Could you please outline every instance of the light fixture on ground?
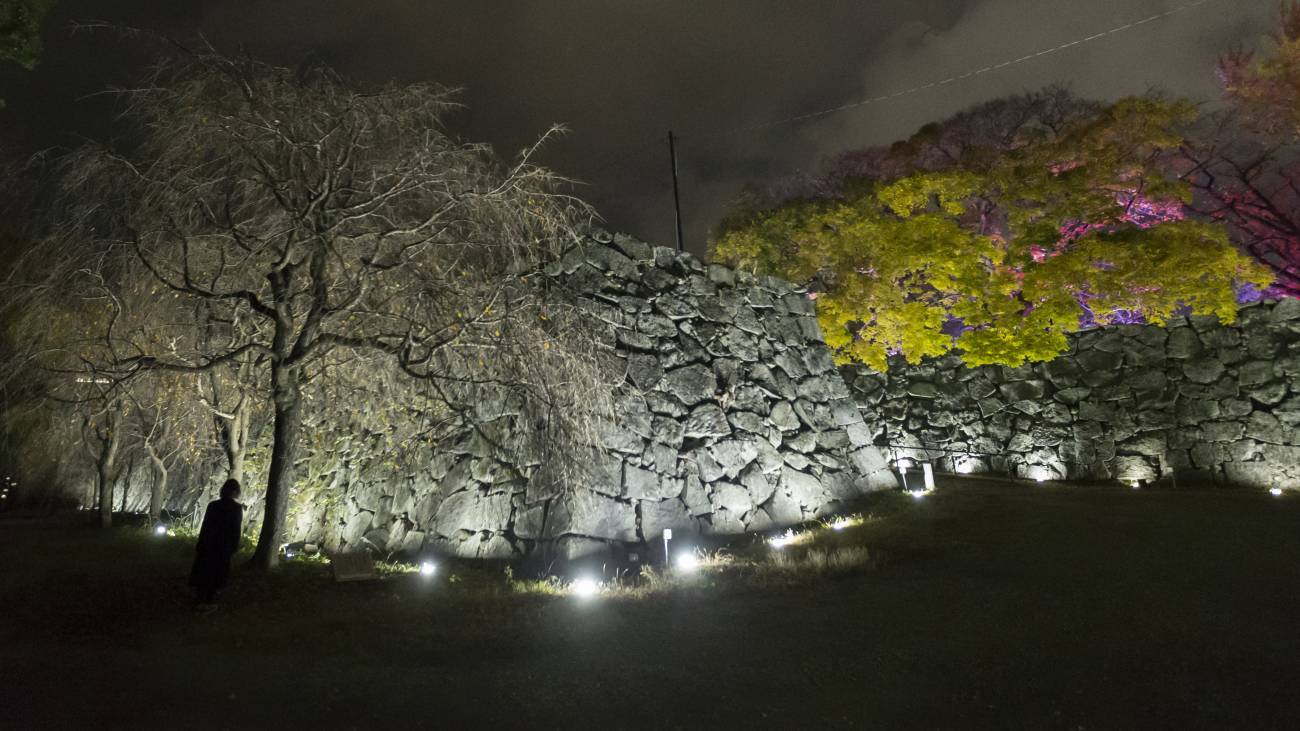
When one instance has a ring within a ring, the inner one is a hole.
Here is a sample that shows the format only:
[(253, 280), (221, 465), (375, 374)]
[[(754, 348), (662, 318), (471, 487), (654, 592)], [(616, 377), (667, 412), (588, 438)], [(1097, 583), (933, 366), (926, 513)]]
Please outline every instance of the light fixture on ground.
[(570, 589), (571, 593), (576, 596), (585, 598), (594, 596), (600, 592), (600, 585), (594, 580), (588, 577), (580, 577), (572, 582)]
[(157, 536), (165, 536), (167, 533), (167, 529), (165, 525), (161, 523), (154, 526), (153, 532)]
[(1283, 490), (1278, 487), (1271, 487), (1269, 493), (1273, 496), (1278, 497), (1283, 494)]
[(676, 558), (675, 563), (677, 570), (684, 572), (693, 572), (698, 569), (700, 562), (698, 557), (693, 551), (688, 551), (679, 554)]
[(797, 541), (796, 535), (791, 531), (787, 531), (782, 534), (769, 539), (769, 543), (773, 548), (780, 549), (792, 544)]
[(425, 560), (419, 564), (419, 574), (423, 577), (432, 577), (436, 571), (436, 565), (433, 561)]

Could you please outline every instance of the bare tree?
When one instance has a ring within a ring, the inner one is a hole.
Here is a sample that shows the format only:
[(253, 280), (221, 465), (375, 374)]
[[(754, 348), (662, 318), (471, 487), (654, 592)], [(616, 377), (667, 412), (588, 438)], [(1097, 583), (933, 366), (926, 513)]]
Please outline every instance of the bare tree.
[(1234, 113), (1210, 118), (1197, 135), (1183, 146), (1184, 167), (1181, 173), (1198, 193), (1192, 205), (1201, 215), (1228, 223), (1240, 245), (1258, 261), (1271, 269), (1276, 278), (1275, 289), (1290, 296), (1300, 296), (1300, 149), (1293, 138), (1279, 138), (1254, 131)]
[(474, 408), (473, 392), (490, 384), (512, 390), (536, 406), (540, 434), (566, 426), (566, 409), (589, 395), (575, 374), (596, 373), (592, 354), (569, 336), (574, 320), (557, 311), (538, 266), (577, 242), (573, 224), (586, 208), (557, 190), (558, 179), (529, 161), (534, 148), (503, 169), (483, 146), (460, 144), (442, 131), (440, 117), (453, 105), (448, 91), (429, 85), (389, 86), (362, 93), (320, 66), (291, 70), (204, 50), (182, 54), (157, 70), (146, 86), (126, 93), (125, 118), (134, 124), (134, 144), (126, 149), (91, 146), (66, 160), (61, 199), (67, 222), (54, 238), (103, 256), (101, 271), (135, 293), (177, 303), (140, 317), (120, 305), (118, 319), (107, 322), (102, 366), (119, 384), (148, 371), (166, 370), (209, 378), (207, 401), (223, 425), (231, 474), (237, 474), (248, 427), (240, 410), (252, 387), (270, 404), (272, 436), (263, 521), (254, 563), (264, 569), (276, 564), (310, 384), (330, 377), (332, 363), (359, 362), (365, 370), (392, 368), (424, 381), (453, 411)]

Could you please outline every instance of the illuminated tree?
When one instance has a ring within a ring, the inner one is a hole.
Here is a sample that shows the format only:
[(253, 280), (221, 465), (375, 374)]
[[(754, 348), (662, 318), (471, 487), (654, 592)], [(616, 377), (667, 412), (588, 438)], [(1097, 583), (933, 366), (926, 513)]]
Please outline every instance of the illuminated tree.
[(1228, 53), (1220, 61), (1220, 78), (1235, 109), (1215, 119), (1182, 147), (1185, 158), (1184, 177), (1198, 192), (1193, 205), (1204, 216), (1227, 223), (1242, 247), (1274, 273), (1276, 294), (1300, 296), (1300, 5), (1283, 5), (1274, 53), (1259, 60), (1244, 52)]
[(958, 349), (970, 365), (1049, 360), (1066, 348), (1066, 334), (1088, 324), (1139, 320), (1159, 323), (1181, 310), (1216, 315), (1227, 322), (1235, 317), (1237, 284), (1265, 285), (1272, 277), (1232, 247), (1222, 227), (1183, 218), (1183, 205), (1191, 196), (1189, 185), (1164, 174), (1170, 157), (1183, 141), (1179, 131), (1195, 116), (1189, 105), (1145, 98), (1127, 99), (1105, 109), (1079, 103), (1055, 90), (990, 104), (923, 130), (906, 143), (859, 159), (871, 164), (833, 182), (829, 200), (793, 200), (754, 215), (717, 239), (714, 255), (739, 266), (808, 283), (818, 299), (818, 315), (827, 339), (841, 359), (886, 368), (888, 355), (898, 353), (912, 361)]
[(141, 90), (128, 95), (126, 113), (136, 135), (127, 149), (90, 146), (65, 161), (59, 199), (63, 224), (47, 241), (72, 253), (64, 260), (96, 262), (91, 268), (118, 300), (96, 330), (107, 346), (87, 362), (123, 388), (149, 372), (192, 375), (204, 403), (222, 424), (230, 474), (238, 474), (249, 434), (238, 410), (253, 395), (271, 412), (263, 521), (254, 563), (262, 568), (275, 565), (302, 449), (302, 428), (312, 397), (339, 396), (348, 378), (375, 381), (388, 369), (421, 382), (448, 411), (473, 409), (481, 387), (512, 389), (538, 435), (582, 431), (595, 372), (594, 349), (571, 339), (582, 337), (548, 287), (534, 280), (542, 264), (579, 240), (572, 227), (583, 206), (555, 190), (557, 179), (529, 162), (531, 150), (503, 169), (484, 147), (459, 143), (442, 132), (441, 115), (453, 105), (447, 91), (428, 85), (392, 86), (358, 92), (329, 70), (315, 67), (295, 71), (202, 50), (170, 60)]
[(1255, 128), (1271, 134), (1282, 134), (1293, 139), (1300, 138), (1300, 4), (1288, 2), (1280, 5), (1279, 26), (1273, 37), (1275, 48), (1271, 54), (1259, 59), (1252, 53), (1242, 50), (1231, 51), (1221, 57), (1218, 70), (1220, 81), (1230, 98), (1234, 100), (1245, 113), (1249, 124)]

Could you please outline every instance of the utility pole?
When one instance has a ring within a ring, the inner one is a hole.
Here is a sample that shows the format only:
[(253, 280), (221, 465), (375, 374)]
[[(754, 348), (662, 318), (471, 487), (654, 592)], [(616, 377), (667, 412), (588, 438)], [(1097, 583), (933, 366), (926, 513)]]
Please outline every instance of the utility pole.
[(679, 191), (677, 157), (675, 149), (675, 138), (673, 132), (669, 129), (668, 138), (673, 188), (673, 196), (675, 213), (676, 235), (676, 247), (679, 252), (683, 251), (683, 243), (682, 224)]

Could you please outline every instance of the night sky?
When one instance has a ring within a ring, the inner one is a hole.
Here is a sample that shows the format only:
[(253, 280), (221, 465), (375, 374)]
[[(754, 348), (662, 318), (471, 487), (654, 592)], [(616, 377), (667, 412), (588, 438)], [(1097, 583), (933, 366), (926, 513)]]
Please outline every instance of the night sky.
[(190, 39), (200, 33), (221, 50), (246, 49), (275, 63), (294, 64), (314, 55), (361, 82), (428, 80), (462, 88), (466, 108), (448, 121), (463, 139), (490, 142), (502, 155), (516, 153), (554, 123), (564, 123), (573, 133), (549, 146), (542, 161), (564, 174), (587, 182), (579, 194), (595, 204), (612, 228), (671, 246), (673, 226), (665, 133), (677, 130), (688, 249), (700, 251), (709, 232), (745, 180), (815, 167), (820, 159), (845, 149), (888, 142), (977, 102), (1061, 82), (1082, 95), (1106, 99), (1157, 89), (1206, 101), (1217, 98), (1213, 69), (1216, 55), (1235, 44), (1256, 46), (1271, 27), (1278, 6), (1274, 0), (1213, 0), (1159, 20), (988, 73), (834, 115), (736, 133), (732, 130), (904, 90), (1038, 52), (1179, 7), (1189, 0), (863, 0), (839, 2), (744, 0), (466, 0), (169, 0), (165, 2), (64, 0), (47, 23), (45, 60), (34, 73), (7, 68), (0, 75), (0, 93), (8, 106), (0, 115), (7, 146), (25, 149), (68, 144), (80, 136), (105, 137), (111, 100), (90, 93), (131, 83), (133, 68), (147, 59), (140, 46), (102, 33), (70, 32), (74, 19), (109, 19)]

